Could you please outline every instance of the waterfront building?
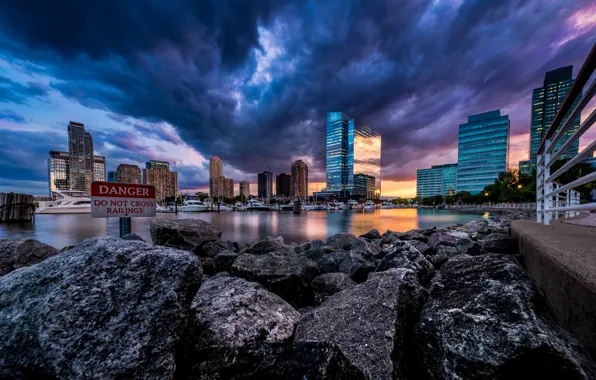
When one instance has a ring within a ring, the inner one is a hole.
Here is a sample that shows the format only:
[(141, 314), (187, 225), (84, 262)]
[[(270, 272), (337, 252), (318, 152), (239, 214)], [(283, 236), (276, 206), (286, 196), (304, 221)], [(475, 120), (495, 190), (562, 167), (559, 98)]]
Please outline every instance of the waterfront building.
[(508, 115), (501, 115), (500, 109), (479, 114), (468, 116), (468, 122), (459, 125), (458, 146), (457, 192), (464, 191), (476, 194), (483, 190), (486, 185), (493, 184), (499, 173), (507, 170), (509, 150), (509, 139), (510, 123)]
[(250, 193), (250, 184), (248, 181), (244, 180), (239, 183), (239, 194), (243, 199), (247, 199), (249, 197)]
[(300, 160), (296, 160), (291, 167), (291, 175), (290, 196), (301, 198), (306, 198), (308, 195), (308, 167), (304, 161)]
[(69, 149), (69, 161), (70, 159), (69, 172), (70, 188), (73, 190), (90, 192), (90, 187), (93, 180), (93, 140), (91, 135), (86, 131), (83, 123), (70, 121), (68, 127)]
[[(530, 152), (530, 157), (531, 165), (530, 172), (535, 168), (538, 148), (546, 133), (573, 84), (573, 66), (567, 66), (546, 72), (542, 87), (533, 90), (532, 100), (531, 121)], [(555, 152), (578, 130), (580, 123), (579, 115), (571, 124), (570, 128), (566, 131), (563, 137), (556, 145)], [(575, 141), (560, 158), (570, 158), (578, 154), (579, 145), (579, 141)], [(580, 94), (576, 99), (570, 110), (574, 109), (581, 97)], [(567, 119), (566, 116), (560, 124), (562, 126)]]
[(222, 196), (225, 198), (230, 198), (230, 199), (234, 197), (234, 184), (233, 179), (229, 178), (221, 177), (223, 179), (222, 188)]
[(457, 170), (458, 164), (446, 164), (442, 165), (436, 165), (426, 169), (417, 169), (417, 197), (430, 197), (438, 195), (446, 196), (455, 194), (457, 187)]
[(273, 194), (272, 188), (273, 180), (273, 173), (269, 171), (265, 171), (258, 174), (258, 192), (257, 194), (259, 198), (264, 199), (269, 199)]
[[(108, 174), (108, 182), (117, 182), (117, 171), (109, 171)], [(140, 170), (139, 171), (140, 173)]]
[(125, 164), (119, 164), (116, 171), (117, 175), (117, 182), (122, 183), (137, 184), (141, 184), (141, 171), (139, 167), (135, 165)]
[(593, 167), (596, 168), (596, 156), (592, 156), (587, 158), (583, 161), (584, 163)]
[(281, 173), (276, 176), (276, 194), (279, 195), (287, 196), (289, 197), (292, 193), (291, 194), (292, 182), (292, 176), (288, 174), (284, 173)]
[(48, 177), (50, 196), (52, 191), (59, 190), (70, 190), (70, 154), (67, 152), (55, 151), (51, 150), (49, 153), (49, 157), (47, 161), (48, 171)]
[(143, 169), (143, 184), (151, 185), (155, 187), (156, 196), (156, 200), (163, 201), (166, 197), (177, 196), (178, 194), (178, 173), (169, 171), (169, 162), (151, 160), (146, 163), (146, 168)]
[(373, 199), (377, 198), (375, 190), (375, 177), (364, 174), (354, 174), (354, 180), (353, 195), (360, 199)]
[(534, 170), (535, 168), (535, 163), (534, 166), (530, 160), (525, 160), (523, 161), (519, 161), (519, 173), (522, 174), (528, 175), (532, 175), (533, 168)]
[(93, 181), (98, 181), (105, 182), (106, 180), (106, 160), (104, 156), (93, 155)]
[(342, 112), (328, 112), (326, 119), (326, 191), (347, 194), (353, 194), (354, 180), (354, 174), (364, 174), (375, 178), (375, 195), (379, 197), (381, 190), (381, 136), (370, 128), (359, 124), (350, 116)]
[(217, 197), (221, 195), (221, 191), (216, 191), (216, 182), (219, 177), (223, 176), (223, 165), (222, 160), (217, 156), (215, 156), (210, 159), (209, 164), (209, 184), (210, 188), (209, 192), (211, 197)]

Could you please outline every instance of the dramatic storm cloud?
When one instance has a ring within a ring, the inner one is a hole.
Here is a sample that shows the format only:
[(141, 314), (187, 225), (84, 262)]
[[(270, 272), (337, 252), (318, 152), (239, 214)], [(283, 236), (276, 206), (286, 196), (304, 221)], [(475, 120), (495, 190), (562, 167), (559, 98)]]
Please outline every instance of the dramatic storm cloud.
[(177, 163), (182, 189), (204, 188), (208, 179), (207, 160), (214, 154), (224, 159), (224, 174), (237, 180), (247, 179), (254, 183), (257, 173), (270, 166), (274, 172), (288, 171), (292, 161), (301, 157), (309, 164), (312, 183), (324, 181), (324, 124), (326, 111), (344, 111), (383, 134), (382, 171), (384, 195), (412, 195), (416, 168), (456, 161), (457, 129), (468, 115), (499, 108), (512, 118), (512, 166), (527, 155), (531, 90), (541, 85), (545, 71), (573, 63), (576, 74), (596, 38), (596, 8), (590, 0), (568, 1), (469, 1), (457, 0), (327, 1), (221, 0), (138, 3), (132, 0), (100, 3), (65, 0), (56, 2), (34, 1), (4, 3), (0, 16), (0, 187), (12, 185), (44, 193), (45, 161), (49, 149), (65, 149), (68, 120), (83, 121), (94, 136), (97, 153), (107, 156), (109, 170), (121, 163), (141, 163), (149, 159), (162, 159)]

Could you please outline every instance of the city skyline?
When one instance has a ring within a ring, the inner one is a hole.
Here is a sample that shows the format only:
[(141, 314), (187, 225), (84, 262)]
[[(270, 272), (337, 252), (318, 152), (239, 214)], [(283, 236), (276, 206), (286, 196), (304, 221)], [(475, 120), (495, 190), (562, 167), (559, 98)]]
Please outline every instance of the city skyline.
[[(120, 4), (108, 5), (116, 20), (130, 27), (98, 33), (89, 25), (83, 25), (74, 39), (65, 15), (93, 17), (93, 6), (57, 13), (43, 2), (25, 9), (18, 4), (0, 15), (0, 145), (0, 191), (24, 191), (36, 194), (47, 193), (47, 155), (50, 150), (69, 151), (63, 129), (68, 120), (80, 120), (93, 136), (95, 154), (106, 157), (107, 171), (115, 171), (118, 164), (142, 165), (151, 158), (176, 163), (182, 193), (208, 190), (208, 158), (218, 154), (224, 161), (224, 171), (237, 182), (247, 178), (255, 189), (256, 176), (270, 164), (273, 173), (287, 172), (288, 164), (301, 159), (309, 166), (309, 192), (325, 188), (324, 114), (333, 110), (344, 110), (383, 135), (383, 196), (414, 196), (416, 169), (457, 161), (457, 129), (467, 116), (499, 107), (511, 120), (510, 168), (528, 157), (532, 89), (542, 86), (545, 72), (572, 64), (577, 71), (594, 41), (596, 7), (587, 1), (547, 3), (531, 0), (517, 7), (507, 2), (476, 4), (469, 2), (417, 2), (399, 8), (400, 23), (371, 22), (395, 13), (372, 3), (345, 5), (337, 1), (319, 1), (307, 14), (320, 15), (337, 12), (355, 27), (344, 30), (340, 24), (317, 17), (305, 19), (307, 10), (299, 5), (273, 4), (269, 9), (257, 0), (249, 13), (232, 9), (232, 19), (223, 20), (215, 8), (201, 12), (212, 16), (209, 23), (181, 5), (182, 17), (172, 10), (173, 29), (160, 29), (157, 9), (149, 6), (143, 22), (154, 26), (146, 36), (135, 32), (141, 29)], [(228, 45), (216, 36), (224, 29), (250, 38)], [(196, 30), (204, 30), (207, 44), (198, 43)], [(595, 131), (589, 132), (582, 141), (593, 141)], [(307, 22), (306, 28), (293, 29), (299, 22)], [(312, 37), (303, 36), (301, 30), (311, 30)], [(498, 33), (505, 28), (511, 33)]]

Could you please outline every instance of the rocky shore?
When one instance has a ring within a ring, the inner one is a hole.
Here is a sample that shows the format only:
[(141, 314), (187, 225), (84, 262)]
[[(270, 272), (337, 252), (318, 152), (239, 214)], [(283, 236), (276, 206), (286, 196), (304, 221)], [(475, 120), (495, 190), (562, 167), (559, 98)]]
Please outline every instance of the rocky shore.
[(286, 243), (282, 237), (267, 237), (257, 242), (241, 243), (222, 240), (219, 229), (201, 220), (152, 221), (150, 245), (134, 234), (123, 238), (92, 238), (61, 252), (35, 240), (0, 239), (0, 379), (489, 379), (596, 379), (596, 365), (574, 337), (557, 325), (547, 305), (523, 267), (523, 259), (518, 253), (517, 241), (508, 233), (511, 220), (533, 217), (528, 210), (491, 214), (491, 218), (457, 226), (400, 232), (372, 230), (359, 237), (346, 233), (304, 243)]

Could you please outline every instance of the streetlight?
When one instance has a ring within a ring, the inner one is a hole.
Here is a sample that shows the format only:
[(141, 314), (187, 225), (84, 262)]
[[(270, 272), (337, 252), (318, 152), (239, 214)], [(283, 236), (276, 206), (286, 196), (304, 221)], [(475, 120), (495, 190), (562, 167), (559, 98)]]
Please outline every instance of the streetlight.
[(516, 187), (519, 189), (523, 188), (522, 187), (522, 185), (520, 184)]

